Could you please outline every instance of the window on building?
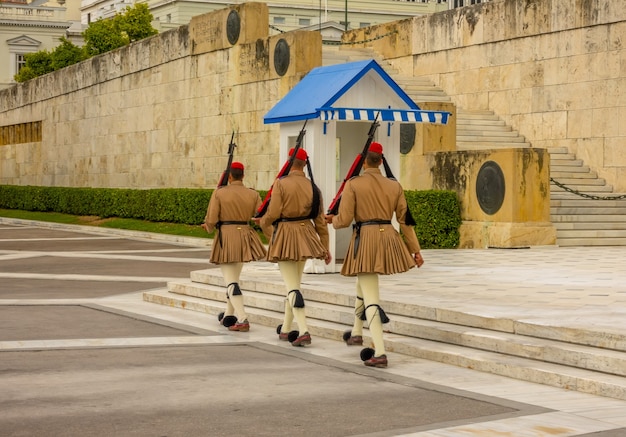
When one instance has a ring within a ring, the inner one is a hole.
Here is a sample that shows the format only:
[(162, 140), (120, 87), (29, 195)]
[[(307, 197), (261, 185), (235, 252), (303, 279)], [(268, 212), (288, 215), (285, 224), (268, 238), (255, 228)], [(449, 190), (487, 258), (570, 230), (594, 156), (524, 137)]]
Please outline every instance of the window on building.
[(16, 54), (16, 74), (20, 72), (20, 71), (26, 64), (25, 58), (24, 54)]
[(166, 23), (171, 23), (171, 14), (166, 14)]
[(277, 16), (278, 17), (274, 17), (273, 20), (274, 24), (285, 24), (285, 17), (281, 17)]
[(371, 23), (367, 22), (360, 22), (359, 25), (360, 28), (369, 27), (371, 26)]
[(300, 18), (299, 21), (299, 25), (302, 26), (309, 26), (311, 24), (311, 20), (307, 18)]

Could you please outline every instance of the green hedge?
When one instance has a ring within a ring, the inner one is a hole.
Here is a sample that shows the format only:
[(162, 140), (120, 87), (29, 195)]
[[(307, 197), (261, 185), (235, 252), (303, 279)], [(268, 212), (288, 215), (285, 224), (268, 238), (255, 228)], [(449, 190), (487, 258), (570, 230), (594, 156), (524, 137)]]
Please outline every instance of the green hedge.
[(114, 217), (140, 219), (148, 221), (178, 223), (193, 225), (203, 223), (208, 203), (213, 189), (154, 189), (146, 190), (94, 188), (41, 187), (25, 186), (0, 186), (0, 208), (17, 209), (31, 211), (56, 212), (77, 215), (92, 215), (102, 217)]
[[(158, 222), (165, 222), (195, 225), (202, 223), (206, 213), (206, 209), (213, 189), (157, 189), (141, 190), (127, 189), (48, 187), (0, 185), (0, 208), (47, 212), (56, 212), (74, 215), (91, 215), (105, 218), (110, 217), (130, 218)], [(457, 248), (459, 243), (460, 209), (456, 193), (449, 191), (405, 191), (407, 202), (416, 221), (416, 231), (422, 248)], [(259, 191), (262, 198), (266, 195), (266, 191)]]
[(430, 190), (426, 191), (404, 191), (411, 212), (417, 224), (415, 228), (421, 247), (425, 249), (434, 248), (457, 248), (460, 240), (459, 228), (461, 224), (460, 207), (457, 195), (452, 191), (439, 191)]

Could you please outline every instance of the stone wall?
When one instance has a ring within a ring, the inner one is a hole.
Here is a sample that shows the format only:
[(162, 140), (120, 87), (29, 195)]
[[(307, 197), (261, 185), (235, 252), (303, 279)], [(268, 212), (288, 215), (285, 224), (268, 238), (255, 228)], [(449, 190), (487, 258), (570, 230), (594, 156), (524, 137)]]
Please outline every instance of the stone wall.
[[(30, 123), (41, 123), (41, 141), (0, 145), (0, 184), (113, 187), (209, 187), (215, 184), (226, 162), (227, 145), (233, 130), (237, 132), (237, 155), (248, 160), (247, 183), (260, 189), (270, 186), (278, 166), (278, 125), (263, 125), (263, 115), (292, 88), (311, 68), (321, 65), (321, 41), (317, 32), (295, 32), (269, 37), (267, 6), (260, 3), (246, 3), (233, 8), (241, 16), (241, 36), (234, 44), (228, 41), (225, 24), (231, 9), (196, 17), (193, 23), (0, 92), (0, 130)], [(618, 190), (626, 193), (626, 153), (621, 143), (626, 135), (626, 49), (626, 2), (606, 0), (499, 0), (345, 33), (344, 40), (365, 40), (404, 73), (427, 77), (445, 90), (459, 108), (492, 110), (539, 148), (563, 146), (574, 152)], [(292, 57), (287, 72), (280, 77), (275, 71), (274, 48), (279, 38), (289, 42)]]
[[(346, 41), (373, 40), (366, 45), (382, 53), (402, 72), (419, 77), (427, 77), (444, 90), (459, 108), (474, 110), (491, 110), (528, 139), (536, 148), (566, 147), (584, 161), (619, 192), (626, 192), (626, 76), (626, 2), (610, 0), (496, 0), (487, 3), (414, 18), (410, 23), (406, 21), (350, 32), (343, 36)], [(391, 38), (375, 38), (395, 31)]]
[[(321, 37), (316, 32), (296, 32), (269, 38), (268, 7), (261, 3), (248, 3), (194, 18), (190, 24), (155, 36), (0, 92), (0, 132), (0, 138), (9, 138), (26, 123), (41, 123), (40, 141), (0, 145), (0, 184), (24, 185), (148, 188), (171, 187), (205, 188), (214, 186), (226, 165), (228, 145), (233, 130), (238, 147), (235, 152), (236, 158), (247, 161), (246, 183), (264, 190), (271, 185), (278, 165), (278, 126), (264, 126), (263, 115), (313, 67), (321, 64)], [(280, 76), (276, 71), (273, 50), (280, 39), (287, 41), (290, 56)], [(234, 16), (240, 25), (237, 34), (227, 24)]]

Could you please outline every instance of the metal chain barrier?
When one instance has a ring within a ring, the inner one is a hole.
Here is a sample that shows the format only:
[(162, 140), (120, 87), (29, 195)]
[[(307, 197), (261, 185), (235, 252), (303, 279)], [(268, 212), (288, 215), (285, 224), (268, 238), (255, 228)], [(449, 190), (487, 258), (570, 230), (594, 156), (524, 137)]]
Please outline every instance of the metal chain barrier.
[[(322, 44), (329, 45), (350, 45), (361, 44), (370, 42), (378, 40), (389, 36), (398, 33), (397, 29), (390, 32), (373, 38), (359, 41), (346, 42), (336, 41), (338, 42), (332, 41), (322, 41)], [(286, 32), (270, 24), (269, 28), (284, 34)]]
[(563, 184), (557, 181), (551, 177), (549, 180), (559, 187), (566, 191), (585, 198), (596, 200), (617, 200), (626, 199), (626, 194), (622, 195), (614, 196), (603, 196), (593, 195), (582, 193)]

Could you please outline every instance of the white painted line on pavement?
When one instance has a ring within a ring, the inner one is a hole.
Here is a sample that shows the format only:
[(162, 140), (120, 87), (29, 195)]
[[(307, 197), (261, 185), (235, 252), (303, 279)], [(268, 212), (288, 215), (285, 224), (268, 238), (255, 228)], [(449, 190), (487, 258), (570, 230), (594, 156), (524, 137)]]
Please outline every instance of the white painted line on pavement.
[(77, 237), (55, 238), (30, 238), (8, 239), (1, 239), (0, 242), (28, 242), (51, 241), (65, 241), (88, 240), (112, 240), (116, 239), (118, 240), (122, 238), (116, 236), (110, 237), (106, 236), (102, 237), (98, 236), (94, 236), (92, 237)]
[(188, 276), (182, 277), (160, 277), (130, 276), (117, 276), (95, 275), (63, 274), (49, 274), (27, 273), (0, 273), (0, 278), (9, 279), (37, 279), (60, 280), (83, 281), (119, 282), (166, 282), (189, 278)]
[(77, 339), (43, 340), (13, 341), (0, 341), (0, 350), (30, 350), (55, 349), (105, 347), (151, 346), (170, 345), (187, 345), (210, 344), (226, 344), (250, 342), (250, 339), (243, 338), (237, 338), (234, 336), (220, 334), (213, 336), (200, 336), (194, 335), (170, 337), (151, 337), (129, 338), (111, 338)]

